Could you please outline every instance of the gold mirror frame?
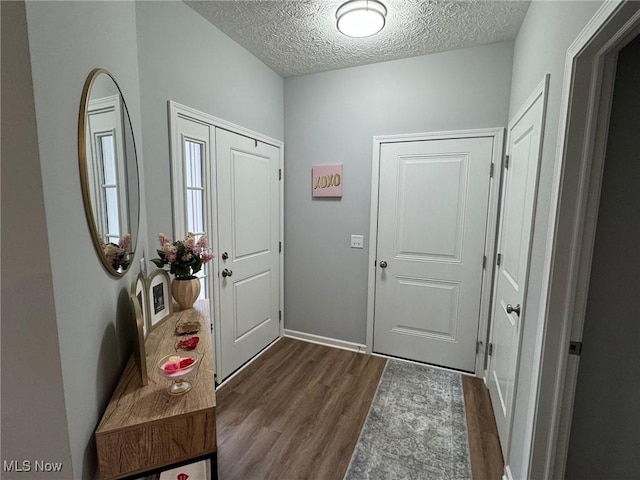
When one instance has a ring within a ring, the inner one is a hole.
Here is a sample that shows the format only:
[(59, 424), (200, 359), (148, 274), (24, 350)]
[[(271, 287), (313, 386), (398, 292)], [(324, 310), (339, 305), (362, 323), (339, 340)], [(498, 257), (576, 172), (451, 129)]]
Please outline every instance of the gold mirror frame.
[[(140, 184), (136, 145), (128, 109), (121, 90), (117, 82), (111, 73), (103, 68), (96, 68), (89, 73), (83, 88), (80, 106), (78, 125), (78, 150), (80, 181), (85, 212), (92, 240), (97, 254), (108, 273), (116, 277), (121, 277), (127, 272), (133, 263), (138, 235), (140, 210)], [(122, 129), (128, 129), (132, 145), (133, 158), (127, 158), (126, 138), (122, 139), (124, 145), (124, 164), (134, 163), (127, 168), (135, 169), (136, 193), (135, 198), (129, 198), (128, 191), (126, 204), (130, 218), (129, 232), (121, 232), (121, 234), (131, 234), (130, 260), (126, 268), (116, 268), (108, 261), (105, 251), (105, 245), (98, 230), (96, 215), (92, 206), (87, 153), (87, 144), (89, 103), (91, 99), (91, 91), (96, 81), (102, 75), (106, 75), (113, 83), (120, 99), (122, 110)], [(131, 215), (132, 201), (136, 202), (135, 215)]]

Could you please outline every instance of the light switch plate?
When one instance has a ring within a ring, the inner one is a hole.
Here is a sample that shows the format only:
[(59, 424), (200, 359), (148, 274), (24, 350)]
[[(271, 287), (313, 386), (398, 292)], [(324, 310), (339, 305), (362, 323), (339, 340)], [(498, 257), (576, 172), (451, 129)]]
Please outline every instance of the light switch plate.
[(354, 248), (363, 249), (364, 241), (364, 236), (362, 235), (351, 235), (351, 245), (350, 243), (351, 248)]

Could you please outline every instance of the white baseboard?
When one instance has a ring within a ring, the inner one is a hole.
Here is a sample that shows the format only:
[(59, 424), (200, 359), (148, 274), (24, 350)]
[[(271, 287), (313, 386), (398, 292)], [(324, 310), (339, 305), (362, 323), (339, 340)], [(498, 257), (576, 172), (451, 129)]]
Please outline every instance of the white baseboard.
[(308, 342), (342, 349), (361, 353), (365, 353), (366, 349), (366, 345), (331, 338), (307, 333), (286, 329), (284, 329), (284, 336), (295, 339)]
[(503, 480), (513, 480), (513, 478), (509, 465), (506, 465), (504, 469), (504, 473), (502, 477)]

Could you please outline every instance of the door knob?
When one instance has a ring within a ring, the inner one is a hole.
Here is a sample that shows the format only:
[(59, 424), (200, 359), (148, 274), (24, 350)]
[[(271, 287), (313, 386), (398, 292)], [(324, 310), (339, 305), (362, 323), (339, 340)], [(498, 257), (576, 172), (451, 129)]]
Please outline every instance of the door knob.
[(387, 262), (383, 260), (384, 261), (381, 261), (379, 265), (381, 267), (379, 268), (385, 269), (387, 266)]
[(225, 268), (222, 272), (222, 276), (225, 277), (231, 277), (233, 273), (232, 270), (227, 269)]
[(507, 304), (506, 309), (506, 310), (508, 314), (515, 313), (519, 316), (520, 316), (521, 308), (520, 304), (517, 304), (514, 308), (511, 304)]
[(227, 260), (228, 258), (228, 254), (227, 252), (223, 252), (221, 256), (222, 260)]

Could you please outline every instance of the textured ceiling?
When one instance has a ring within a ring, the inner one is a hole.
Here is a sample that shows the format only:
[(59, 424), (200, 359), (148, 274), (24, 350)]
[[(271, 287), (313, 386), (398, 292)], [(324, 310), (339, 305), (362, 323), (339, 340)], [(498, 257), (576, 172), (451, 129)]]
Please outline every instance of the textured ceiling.
[(367, 64), (514, 39), (526, 13), (529, 2), (516, 0), (491, 1), (479, 0), (382, 0), (388, 10), (386, 26), (379, 34), (366, 38), (350, 38), (339, 33), (336, 28), (335, 12), (345, 0), (238, 0), (232, 1), (211, 0), (207, 1), (185, 1), (189, 6), (283, 77), (287, 77)]

